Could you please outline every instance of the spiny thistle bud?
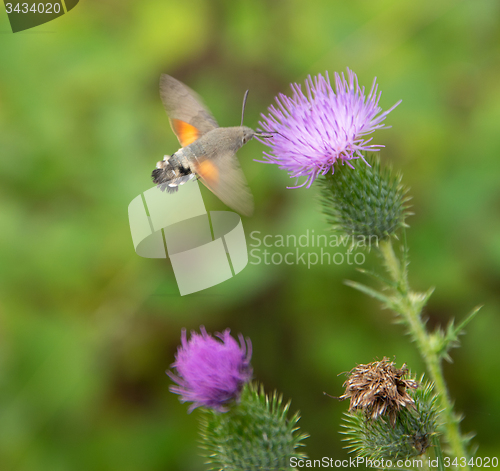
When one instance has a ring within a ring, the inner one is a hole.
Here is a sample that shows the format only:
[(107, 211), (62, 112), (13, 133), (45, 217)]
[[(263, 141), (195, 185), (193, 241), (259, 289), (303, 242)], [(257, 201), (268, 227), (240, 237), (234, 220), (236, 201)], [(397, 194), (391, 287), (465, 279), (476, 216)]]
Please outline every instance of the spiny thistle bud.
[(360, 160), (335, 165), (335, 173), (326, 175), (318, 179), (322, 188), (323, 212), (328, 216), (328, 221), (336, 231), (351, 237), (359, 236), (368, 238), (374, 236), (381, 240), (385, 239), (395, 234), (398, 229), (406, 226), (405, 217), (409, 215), (406, 204), (409, 199), (407, 195), (407, 190), (401, 183), (401, 175), (393, 176), (389, 169), (382, 169), (378, 159), (372, 156), (366, 159), (368, 165)]
[[(382, 459), (405, 459), (421, 455), (432, 443), (433, 437), (436, 433), (438, 414), (437, 397), (434, 393), (432, 383), (424, 382), (423, 375), (418, 383), (412, 379), (402, 379), (408, 372), (405, 366), (398, 370), (384, 358), (383, 363), (379, 380), (375, 379), (378, 375), (373, 372), (374, 363), (367, 365), (360, 365), (361, 369), (353, 375), (346, 383), (350, 394), (346, 393), (341, 399), (351, 398), (351, 406), (345, 415), (342, 434), (346, 435), (347, 448), (359, 457), (374, 461)], [(385, 415), (389, 415), (389, 420), (384, 420)], [(359, 376), (366, 376), (366, 381)], [(357, 405), (353, 407), (353, 399)], [(365, 388), (361, 387), (364, 380)], [(366, 369), (365, 374), (360, 370)], [(369, 380), (373, 376), (374, 381)]]
[(300, 416), (296, 413), (291, 419), (287, 418), (290, 403), (283, 406), (281, 397), (274, 393), (271, 399), (266, 396), (262, 387), (258, 390), (257, 386), (248, 384), (243, 389), (239, 403), (230, 409), (227, 413), (221, 414), (211, 409), (203, 409), (201, 432), (202, 440), (201, 445), (204, 450), (210, 470), (255, 470), (274, 471), (291, 469), (290, 464), (291, 457), (304, 458), (303, 454), (297, 451), (298, 446), (303, 446), (301, 442), (307, 435), (299, 434), (297, 424)]
[(361, 364), (350, 371), (350, 375), (343, 385), (346, 389), (344, 394), (339, 399), (343, 400), (350, 399), (349, 412), (356, 410), (363, 410), (373, 420), (385, 415), (389, 417), (390, 422), (394, 427), (398, 411), (403, 407), (414, 408), (414, 401), (405, 389), (409, 388), (416, 389), (418, 384), (414, 381), (402, 378), (409, 373), (405, 364), (401, 369), (397, 369), (394, 363), (384, 357), (382, 361), (373, 362), (367, 365)]

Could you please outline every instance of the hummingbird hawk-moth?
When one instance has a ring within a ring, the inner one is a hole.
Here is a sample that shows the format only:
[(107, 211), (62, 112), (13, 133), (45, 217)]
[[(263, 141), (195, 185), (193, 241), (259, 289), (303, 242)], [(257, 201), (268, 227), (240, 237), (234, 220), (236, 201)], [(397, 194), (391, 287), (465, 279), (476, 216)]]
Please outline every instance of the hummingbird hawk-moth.
[(163, 160), (157, 163), (156, 169), (152, 173), (153, 182), (162, 190), (170, 193), (178, 191), (178, 187), (196, 176), (217, 196), (227, 205), (244, 215), (250, 215), (253, 211), (253, 199), (235, 154), (243, 145), (255, 136), (269, 137), (243, 125), (244, 109), (248, 91), (244, 97), (241, 126), (232, 127), (219, 127), (216, 121), (195, 92), (181, 82), (166, 74), (162, 74), (160, 80), (160, 95), (172, 128), (181, 145), (180, 149), (170, 156), (165, 156)]

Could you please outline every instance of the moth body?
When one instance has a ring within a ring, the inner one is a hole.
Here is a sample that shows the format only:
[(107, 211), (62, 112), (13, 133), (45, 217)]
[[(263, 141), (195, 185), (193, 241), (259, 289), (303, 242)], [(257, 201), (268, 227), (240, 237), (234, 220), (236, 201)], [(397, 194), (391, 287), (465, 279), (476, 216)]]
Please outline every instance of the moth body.
[[(206, 156), (207, 159), (217, 159), (218, 154), (230, 152), (234, 154), (247, 142), (256, 134), (251, 128), (244, 126), (236, 126), (238, 127), (215, 128), (185, 147), (181, 147), (172, 156), (165, 156), (163, 160), (158, 162), (155, 169), (152, 174), (153, 182), (157, 184), (162, 191), (167, 189), (168, 193), (178, 191), (178, 186), (183, 184), (191, 179), (195, 177), (200, 162), (197, 156)], [(208, 165), (203, 165), (209, 172)], [(225, 170), (221, 167), (221, 171)]]
[[(160, 79), (160, 95), (172, 128), (182, 147), (172, 155), (168, 156), (158, 163), (152, 173), (153, 182), (163, 191), (171, 193), (177, 191), (179, 186), (196, 177), (226, 204), (242, 214), (249, 215), (253, 212), (253, 199), (235, 154), (244, 144), (256, 135), (255, 131), (243, 125), (235, 127), (220, 128), (217, 122), (202, 102), (200, 97), (187, 86), (170, 76), (163, 74)], [(243, 111), (247, 95), (245, 93)]]
[(165, 156), (163, 160), (158, 162), (155, 169), (152, 174), (153, 179), (162, 191), (166, 190), (169, 194), (178, 191), (178, 186), (183, 184), (191, 179), (195, 176), (191, 169), (188, 160), (180, 153), (181, 149), (179, 151), (170, 156)]

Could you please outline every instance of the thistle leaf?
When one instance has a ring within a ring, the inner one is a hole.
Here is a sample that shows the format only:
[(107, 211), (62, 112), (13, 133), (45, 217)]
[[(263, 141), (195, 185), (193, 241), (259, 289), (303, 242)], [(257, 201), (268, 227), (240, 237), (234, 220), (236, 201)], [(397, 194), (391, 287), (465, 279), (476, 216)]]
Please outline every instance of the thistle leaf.
[(364, 284), (349, 280), (345, 280), (343, 283), (365, 294), (378, 300), (384, 304), (388, 308), (395, 310), (397, 310), (397, 303), (395, 299), (387, 296), (376, 290), (365, 285)]
[(479, 306), (472, 310), (464, 320), (457, 326), (456, 326), (453, 318), (447, 326), (445, 333), (441, 330), (437, 330), (432, 334), (436, 352), (440, 357), (451, 363), (452, 361), (449, 351), (453, 348), (457, 348), (460, 344), (459, 336), (465, 334), (465, 328), (469, 323), (478, 313), (482, 306)]

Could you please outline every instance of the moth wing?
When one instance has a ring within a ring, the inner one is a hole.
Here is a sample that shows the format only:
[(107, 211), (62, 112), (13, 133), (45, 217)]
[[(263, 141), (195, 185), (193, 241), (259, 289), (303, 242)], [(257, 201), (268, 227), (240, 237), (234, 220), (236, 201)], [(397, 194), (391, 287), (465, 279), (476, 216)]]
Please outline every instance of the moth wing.
[(217, 122), (205, 106), (200, 98), (193, 90), (174, 78), (163, 73), (160, 78), (160, 96), (165, 109), (169, 117), (172, 129), (176, 135), (182, 147), (186, 146), (193, 142), (206, 133), (218, 127)]
[(234, 151), (229, 149), (218, 153), (215, 157), (207, 155), (198, 158), (192, 164), (196, 173), (205, 185), (210, 190), (225, 204), (243, 215), (250, 216), (253, 212), (253, 198)]

